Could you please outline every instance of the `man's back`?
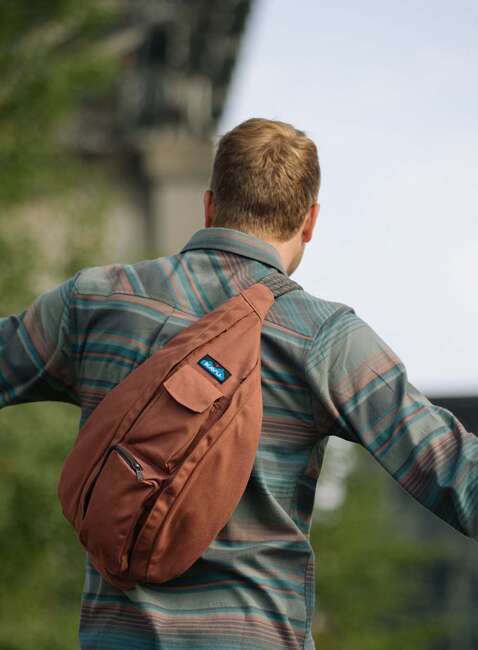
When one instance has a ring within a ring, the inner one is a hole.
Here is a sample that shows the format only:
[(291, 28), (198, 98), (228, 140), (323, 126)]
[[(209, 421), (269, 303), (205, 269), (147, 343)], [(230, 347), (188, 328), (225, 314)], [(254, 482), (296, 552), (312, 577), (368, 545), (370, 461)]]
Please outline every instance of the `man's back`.
[[(324, 446), (314, 421), (311, 398), (304, 372), (307, 350), (319, 325), (341, 305), (318, 300), (300, 290), (279, 298), (267, 314), (262, 340), (262, 381), (264, 412), (260, 444), (250, 481), (235, 514), (203, 556), (187, 573), (165, 584), (140, 587), (124, 594), (108, 586), (93, 568), (89, 566), (82, 611), (81, 639), (83, 648), (107, 648), (114, 637), (115, 647), (174, 648), (303, 648), (313, 610), (314, 581), (313, 554), (308, 537), (319, 460)], [(129, 266), (120, 265), (85, 270), (77, 277), (70, 316), (74, 320), (72, 349), (79, 376), (79, 394), (83, 423), (104, 395), (134, 368), (191, 323), (271, 271), (271, 266), (285, 274), (279, 257), (270, 245), (241, 232), (222, 228), (198, 230), (183, 253)]]

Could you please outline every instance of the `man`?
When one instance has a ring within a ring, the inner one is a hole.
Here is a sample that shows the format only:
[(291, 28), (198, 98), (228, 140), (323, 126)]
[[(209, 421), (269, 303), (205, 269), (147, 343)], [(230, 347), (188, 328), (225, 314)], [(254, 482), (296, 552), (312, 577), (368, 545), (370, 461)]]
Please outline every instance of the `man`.
[[(449, 411), (433, 406), (408, 380), (402, 361), (350, 307), (315, 297), (305, 291), (293, 291), (278, 298), (267, 315), (262, 334), (263, 429), (255, 464), (246, 490), (232, 518), (201, 557), (184, 575), (160, 585), (143, 584), (125, 593), (111, 587), (88, 562), (82, 605), (80, 639), (83, 650), (118, 649), (283, 649), (314, 648), (310, 625), (314, 610), (314, 555), (308, 539), (316, 484), (328, 436), (334, 435), (363, 445), (411, 495), (461, 532), (477, 537), (478, 442)], [(184, 328), (272, 270), (289, 276), (297, 267), (317, 224), (320, 171), (315, 144), (302, 132), (282, 122), (250, 118), (221, 138), (212, 170), (211, 186), (204, 196), (205, 228), (198, 230), (177, 254), (135, 264), (84, 269), (59, 287), (43, 295), (22, 315), (0, 320), (0, 406), (36, 400), (62, 400), (80, 405), (82, 425), (102, 398), (132, 370)]]

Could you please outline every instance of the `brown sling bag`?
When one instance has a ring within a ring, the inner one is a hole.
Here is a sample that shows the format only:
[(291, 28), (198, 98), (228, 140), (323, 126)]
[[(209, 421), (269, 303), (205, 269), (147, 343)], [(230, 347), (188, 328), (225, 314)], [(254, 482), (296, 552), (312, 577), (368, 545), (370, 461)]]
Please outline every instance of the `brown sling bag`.
[(251, 473), (260, 436), (263, 410), (261, 387), (261, 326), (275, 298), (289, 291), (303, 288), (281, 273), (273, 272), (231, 298), (183, 330), (118, 384), (99, 404), (80, 430), (74, 446), (63, 466), (58, 491), (64, 514), (76, 530), (95, 567), (113, 586), (127, 590), (140, 582), (160, 583), (180, 575), (198, 559), (230, 518), (244, 492)]

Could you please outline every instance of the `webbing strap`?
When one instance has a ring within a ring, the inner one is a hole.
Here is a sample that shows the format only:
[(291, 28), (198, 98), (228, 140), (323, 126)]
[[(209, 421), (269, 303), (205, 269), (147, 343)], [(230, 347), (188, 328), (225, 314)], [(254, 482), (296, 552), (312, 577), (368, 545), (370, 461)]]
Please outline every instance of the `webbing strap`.
[(272, 272), (256, 282), (266, 285), (271, 290), (275, 298), (296, 289), (303, 290), (302, 286), (282, 273), (278, 272)]

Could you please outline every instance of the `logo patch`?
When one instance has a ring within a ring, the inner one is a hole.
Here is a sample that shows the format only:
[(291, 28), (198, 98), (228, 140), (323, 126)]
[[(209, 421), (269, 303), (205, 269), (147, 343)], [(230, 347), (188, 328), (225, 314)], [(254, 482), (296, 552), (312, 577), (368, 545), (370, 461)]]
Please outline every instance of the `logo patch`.
[(227, 369), (222, 366), (214, 359), (210, 355), (206, 355), (200, 359), (199, 358), (198, 364), (203, 368), (210, 374), (218, 381), (222, 384), (230, 377), (231, 373)]

